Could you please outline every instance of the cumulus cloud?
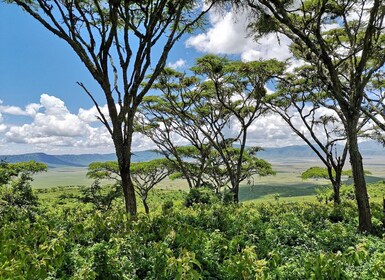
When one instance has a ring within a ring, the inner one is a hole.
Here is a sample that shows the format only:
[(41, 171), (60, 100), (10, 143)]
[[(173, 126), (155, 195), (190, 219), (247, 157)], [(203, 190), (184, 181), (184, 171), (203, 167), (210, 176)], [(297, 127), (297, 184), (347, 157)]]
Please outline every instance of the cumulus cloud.
[(104, 127), (93, 127), (88, 123), (92, 122), (91, 113), (97, 109), (80, 109), (78, 115), (71, 113), (65, 105), (65, 103), (57, 97), (46, 94), (42, 94), (40, 98), (40, 104), (33, 103), (26, 106), (24, 112), (33, 118), (32, 122), (21, 125), (12, 125), (5, 134), (6, 140), (12, 143), (22, 143), (40, 146), (53, 147), (53, 146), (74, 147), (86, 147), (107, 146), (112, 144), (111, 138)]
[(275, 58), (281, 60), (289, 59), (291, 56), (288, 46), (290, 43), (290, 39), (282, 35), (277, 36), (273, 34), (265, 36), (256, 43), (254, 39), (247, 31), (247, 17), (245, 16), (238, 15), (232, 11), (230, 11), (224, 14), (215, 11), (210, 12), (210, 20), (211, 28), (208, 28), (206, 32), (192, 36), (184, 43), (188, 47), (193, 47), (199, 51), (208, 53), (212, 53), (222, 55), (239, 55), (243, 61), (251, 61), (261, 59), (270, 59)]
[(40, 104), (30, 104), (25, 107), (25, 109), (15, 106), (3, 105), (3, 101), (1, 99), (0, 101), (0, 113), (3, 113), (11, 115), (26, 116), (34, 116), (37, 112), (41, 106)]
[(4, 124), (0, 124), (0, 133), (2, 133), (6, 131), (7, 130), (7, 126)]
[[(3, 117), (1, 111), (0, 113), (0, 133), (2, 133), (6, 131), (7, 130), (7, 126), (1, 122), (3, 122)], [(0, 103), (1, 105), (1, 101), (0, 99)]]
[[(88, 123), (99, 122), (98, 115), (99, 117), (99, 113), (95, 105), (89, 109), (80, 108), (78, 112), (78, 117), (83, 121)], [(101, 111), (107, 119), (108, 120), (109, 120), (108, 106), (106, 105), (100, 107)]]
[[(97, 152), (102, 153), (113, 152), (114, 148), (111, 136), (107, 130), (99, 121), (96, 117), (98, 112), (95, 106), (88, 108), (80, 108), (77, 114), (71, 113), (61, 99), (47, 94), (42, 94), (39, 103), (33, 103), (26, 106), (24, 110), (20, 109), (9, 109), (15, 106), (2, 106), (2, 111), (0, 111), (0, 133), (4, 133), (3, 141), (8, 145), (13, 144), (18, 145), (15, 147), (23, 147), (21, 151), (26, 152), (25, 147), (29, 147), (27, 152), (36, 151), (41, 151), (55, 153), (74, 153)], [(8, 127), (2, 123), (2, 112), (14, 112), (33, 117), (30, 122), (19, 125), (12, 124)], [(132, 147), (134, 151), (150, 149), (154, 148), (153, 142), (149, 139), (140, 134), (135, 133), (133, 137), (133, 142)], [(106, 104), (100, 108), (108, 119), (108, 109)]]
[(178, 69), (184, 67), (186, 65), (186, 61), (184, 59), (180, 59), (175, 62), (170, 62), (168, 63), (168, 67), (172, 68), (173, 69)]
[[(270, 147), (279, 147), (293, 145), (304, 145), (303, 141), (293, 132), (287, 124), (283, 121), (281, 117), (274, 114), (267, 114), (256, 119), (249, 128), (248, 131), (247, 145), (253, 146)], [(234, 120), (229, 131), (230, 137), (234, 137), (240, 129), (239, 124)]]
[[(1, 138), (6, 148), (13, 143), (18, 147), (29, 147), (27, 152), (36, 151), (41, 151), (55, 153), (76, 153), (97, 152), (102, 153), (114, 151), (113, 143), (110, 135), (105, 127), (99, 123), (95, 117), (97, 111), (95, 107), (87, 108), (80, 108), (77, 114), (71, 113), (68, 109), (63, 101), (56, 97), (46, 94), (42, 94), (38, 104), (30, 104), (25, 107), (27, 113), (27, 108), (32, 119), (29, 123), (25, 123), (21, 125), (10, 125), (2, 123), (2, 116), (0, 111), (0, 133), (6, 136)], [(291, 145), (296, 144), (300, 145), (304, 143), (286, 124), (280, 117), (272, 114), (269, 114), (258, 119), (253, 123), (248, 132), (248, 145), (255, 145), (265, 147), (273, 147)], [(154, 149), (155, 145), (150, 139), (138, 133), (134, 133), (132, 144), (133, 151)], [(233, 122), (227, 129), (226, 134), (230, 137), (234, 136), (239, 130), (237, 123)], [(176, 145), (188, 145), (187, 139), (174, 134), (173, 139)], [(102, 105), (102, 109), (107, 114), (107, 107)], [(301, 125), (298, 117), (298, 125)]]

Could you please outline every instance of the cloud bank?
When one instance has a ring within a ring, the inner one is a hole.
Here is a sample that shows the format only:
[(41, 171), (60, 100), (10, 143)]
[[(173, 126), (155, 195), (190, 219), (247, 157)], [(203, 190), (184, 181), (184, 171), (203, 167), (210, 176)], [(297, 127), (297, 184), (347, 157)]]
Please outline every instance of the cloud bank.
[(187, 39), (185, 43), (186, 47), (192, 47), (201, 52), (222, 55), (239, 55), (243, 61), (252, 61), (262, 59), (272, 59), (285, 60), (292, 57), (288, 47), (291, 41), (286, 36), (271, 34), (261, 38), (257, 43), (254, 39), (248, 32), (247, 27), (247, 16), (241, 15), (231, 11), (225, 13), (212, 10), (209, 19), (210, 26), (205, 32), (194, 35)]
[[(7, 154), (33, 152), (62, 153), (109, 153), (114, 152), (114, 149), (111, 137), (107, 130), (97, 119), (97, 111), (95, 107), (87, 108), (80, 108), (77, 113), (70, 112), (63, 101), (57, 97), (46, 94), (41, 94), (39, 103), (34, 103), (28, 104), (23, 108), (12, 106), (4, 106), (0, 107), (0, 133), (1, 137), (0, 146), (0, 154)], [(264, 147), (269, 147), (290, 145), (303, 143), (278, 116), (272, 115), (262, 117), (252, 124), (249, 130), (248, 145), (256, 145)], [(154, 145), (151, 140), (140, 134), (134, 134), (132, 147), (134, 151), (153, 149)], [(25, 121), (21, 124), (11, 124), (5, 123), (3, 114), (26, 116), (29, 121)], [(186, 139), (175, 136), (174, 138), (176, 145), (187, 145)], [(238, 127), (235, 122), (230, 127), (228, 132), (229, 136), (236, 133)], [(100, 107), (104, 114), (108, 114), (107, 105)]]

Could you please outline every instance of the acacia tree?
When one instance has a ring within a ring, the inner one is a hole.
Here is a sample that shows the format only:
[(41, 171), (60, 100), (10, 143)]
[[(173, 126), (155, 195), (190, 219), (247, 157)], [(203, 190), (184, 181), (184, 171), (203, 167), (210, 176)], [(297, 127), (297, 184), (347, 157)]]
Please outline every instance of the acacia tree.
[[(282, 72), (283, 68), (283, 64), (275, 60), (259, 61), (250, 62), (230, 61), (224, 58), (208, 55), (198, 59), (196, 64), (192, 69), (195, 75), (205, 80), (202, 84), (202, 93), (204, 104), (197, 98), (193, 99), (196, 104), (197, 109), (196, 125), (207, 138), (220, 155), (224, 166), (230, 179), (231, 190), (235, 204), (239, 202), (239, 186), (243, 179), (242, 166), (245, 160), (245, 152), (248, 133), (248, 130), (254, 121), (265, 113), (266, 109), (262, 104), (266, 94), (265, 84), (271, 79)], [(226, 125), (239, 127), (234, 135), (228, 136), (224, 129)], [(221, 117), (225, 115), (230, 115), (229, 121), (223, 122)], [(234, 143), (239, 144), (239, 151), (233, 148)], [(208, 131), (214, 132), (214, 137), (211, 137)], [(210, 111), (216, 112), (213, 115)]]
[[(168, 176), (174, 171), (174, 165), (164, 158), (162, 159), (156, 159), (144, 162), (132, 162), (130, 168), (130, 172), (135, 188), (136, 193), (140, 196), (146, 213), (149, 214), (149, 208), (147, 203), (148, 193), (160, 182)], [(115, 184), (120, 185), (121, 183), (121, 179), (119, 167), (117, 161), (109, 161), (107, 162), (94, 162), (89, 165), (88, 169), (87, 176), (96, 180), (96, 187), (100, 186), (97, 180), (103, 179), (115, 181)], [(118, 197), (120, 193), (118, 190), (113, 190), (103, 194), (100, 191), (97, 195), (96, 199), (97, 203), (106, 206), (107, 210), (110, 207), (112, 200)]]
[[(197, 5), (197, 1), (185, 0), (180, 1), (166, 0), (135, 1), (123, 0), (86, 1), (74, 0), (63, 1), (58, 0), (5, 0), (6, 2), (16, 4), (22, 8), (51, 32), (69, 44), (98, 84), (104, 95), (108, 108), (109, 116), (103, 115), (94, 93), (90, 92), (84, 84), (78, 83), (91, 98), (99, 113), (99, 118), (111, 135), (115, 148), (118, 161), (126, 209), (132, 216), (136, 215), (137, 208), (134, 188), (130, 177), (131, 149), (134, 116), (138, 106), (144, 96), (149, 90), (153, 82), (164, 67), (169, 53), (174, 44), (185, 32), (190, 31), (196, 26), (211, 6), (202, 11)], [(152, 74), (145, 87), (140, 87), (151, 66)]]
[(385, 146), (385, 88), (385, 82), (384, 78), (385, 74), (384, 69), (376, 73), (371, 80), (369, 88), (366, 92), (365, 97), (365, 102), (362, 107), (363, 113), (365, 114), (366, 118), (370, 120), (371, 124), (365, 132), (365, 136), (367, 136), (379, 142), (384, 146)]
[(146, 214), (149, 214), (149, 207), (147, 201), (149, 191), (151, 190), (159, 183), (167, 177), (174, 172), (174, 166), (168, 159), (162, 158), (164, 159), (155, 159), (150, 161), (144, 162), (138, 162), (132, 163), (131, 168), (131, 175), (135, 185), (138, 194), (141, 198)]
[[(334, 195), (333, 199), (335, 204), (340, 204), (340, 192), (343, 168), (346, 160), (348, 147), (344, 130), (341, 126), (340, 116), (344, 117), (336, 104), (336, 101), (329, 98), (325, 94), (321, 83), (318, 82), (316, 74), (311, 66), (303, 66), (286, 75), (285, 78), (280, 80), (275, 94), (271, 95), (266, 105), (274, 112), (280, 115), (282, 118), (290, 127), (314, 152), (326, 167), (326, 174), (332, 185)], [(338, 144), (343, 145), (340, 149)]]
[[(202, 134), (191, 119), (185, 116), (185, 113), (191, 109), (191, 104), (185, 101), (186, 95), (189, 95), (199, 83), (198, 79), (191, 77), (187, 77), (183, 74), (167, 67), (158, 77), (152, 88), (161, 91), (161, 95), (146, 96), (141, 104), (139, 108), (140, 112), (136, 118), (137, 124), (137, 130), (151, 139), (157, 146), (163, 155), (178, 166), (181, 174), (187, 181), (190, 188), (199, 187), (202, 185), (202, 176), (210, 154), (211, 146), (206, 136)], [(176, 138), (187, 140), (191, 146), (178, 146)], [(195, 160), (194, 164), (184, 159), (191, 158)]]
[(383, 22), (385, 14), (384, 4), (382, 0), (367, 1), (353, 0), (303, 0), (297, 1), (275, 0), (246, 0), (241, 2), (254, 13), (251, 24), (255, 31), (260, 35), (270, 32), (277, 32), (285, 35), (292, 40), (296, 50), (296, 56), (317, 69), (318, 79), (327, 90), (327, 94), (336, 101), (343, 115), (342, 121), (346, 132), (348, 147), (352, 169), (359, 216), (359, 231), (370, 231), (372, 228), (371, 213), (364, 174), (362, 158), (358, 145), (358, 129), (365, 93), (368, 83), (375, 73), (381, 69), (385, 62), (385, 35)]
[[(198, 59), (195, 66), (191, 68), (193, 75), (189, 76), (175, 71), (167, 70), (159, 75), (154, 87), (164, 94), (160, 97), (152, 97), (144, 108), (150, 113), (144, 113), (161, 125), (152, 126), (161, 129), (152, 133), (156, 137), (162, 137), (158, 142), (162, 144), (169, 142), (172, 132), (179, 133), (187, 138), (193, 146), (204, 153), (204, 159), (208, 156), (207, 152), (213, 147), (220, 156), (222, 165), (229, 179), (235, 202), (238, 202), (239, 185), (242, 180), (242, 166), (244, 162), (247, 133), (248, 129), (255, 119), (262, 115), (266, 111), (261, 102), (266, 92), (264, 87), (266, 82), (282, 70), (283, 65), (275, 60), (251, 62), (247, 63), (228, 60), (211, 54)], [(236, 126), (237, 128), (231, 136), (229, 126)], [(233, 147), (234, 142), (240, 145), (239, 151)], [(207, 160), (201, 163), (210, 163)], [(196, 143), (199, 138), (203, 139)], [(187, 134), (185, 128), (189, 129)]]

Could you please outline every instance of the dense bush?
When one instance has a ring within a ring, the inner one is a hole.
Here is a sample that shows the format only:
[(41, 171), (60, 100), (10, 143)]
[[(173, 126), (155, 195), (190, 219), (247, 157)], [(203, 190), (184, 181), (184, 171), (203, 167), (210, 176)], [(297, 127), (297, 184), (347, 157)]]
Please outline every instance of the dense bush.
[[(11, 219), (2, 219), (0, 223), (0, 279), (379, 279), (385, 277), (385, 241), (381, 236), (365, 235), (356, 232), (357, 220), (354, 203), (346, 203), (337, 210), (329, 205), (318, 204), (281, 203), (250, 205), (195, 204), (188, 208), (177, 203), (165, 206), (149, 216), (141, 213), (134, 221), (125, 215), (123, 210), (115, 207), (105, 212), (97, 211), (82, 207), (69, 207), (41, 208), (33, 222), (22, 212)], [(374, 211), (375, 219), (380, 220), (381, 211)]]
[(195, 204), (208, 204), (210, 205), (219, 201), (219, 199), (218, 195), (214, 193), (212, 189), (205, 187), (201, 187), (199, 188), (192, 188), (189, 192), (186, 198), (185, 203), (186, 207), (189, 207), (194, 205)]

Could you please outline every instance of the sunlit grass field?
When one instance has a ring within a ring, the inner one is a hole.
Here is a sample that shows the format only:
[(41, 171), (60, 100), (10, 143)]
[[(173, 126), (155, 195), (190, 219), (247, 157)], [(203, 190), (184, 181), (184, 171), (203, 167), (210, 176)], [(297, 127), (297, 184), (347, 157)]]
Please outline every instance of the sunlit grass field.
[[(321, 179), (303, 180), (300, 178), (301, 173), (311, 166), (320, 165), (320, 163), (312, 159), (303, 159), (303, 161), (293, 160), (289, 160), (282, 162), (272, 162), (273, 167), (277, 173), (276, 175), (264, 177), (255, 176), (254, 181), (254, 185), (249, 185), (245, 182), (242, 182), (239, 195), (241, 202), (247, 203), (254, 202), (292, 201), (307, 202), (316, 201), (316, 194), (318, 189), (329, 184), (328, 180)], [(32, 185), (34, 189), (40, 190), (40, 197), (46, 200), (52, 200), (58, 197), (64, 193), (67, 194), (71, 193), (78, 194), (80, 186), (90, 186), (94, 180), (86, 178), (87, 168), (68, 167), (52, 168), (47, 172), (36, 175)], [(365, 169), (373, 173), (367, 177), (367, 183), (374, 183), (380, 181), (385, 180), (385, 162), (383, 163), (381, 159), (367, 159)], [(181, 179), (176, 180), (164, 179), (156, 188), (160, 190), (177, 190), (188, 191), (188, 187), (187, 182)], [(385, 194), (385, 190), (379, 189), (378, 190), (372, 189), (372, 200), (380, 200)], [(345, 178), (347, 184), (352, 184), (351, 179)]]

